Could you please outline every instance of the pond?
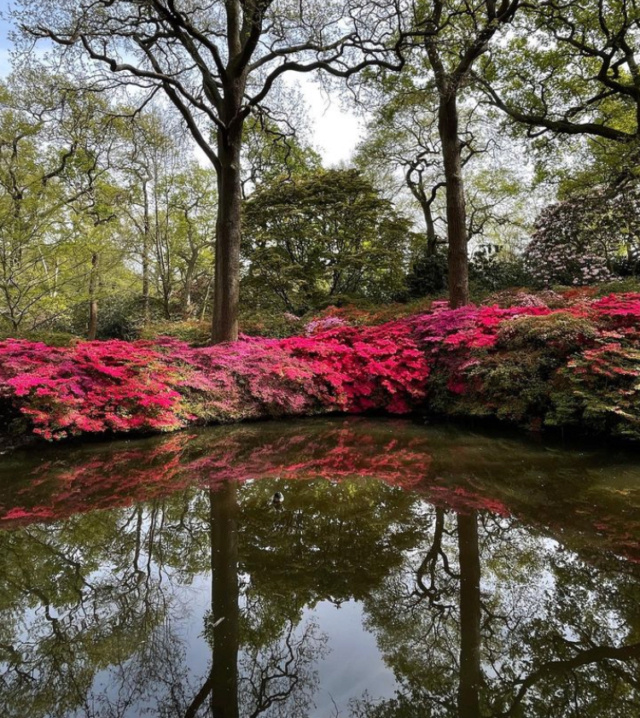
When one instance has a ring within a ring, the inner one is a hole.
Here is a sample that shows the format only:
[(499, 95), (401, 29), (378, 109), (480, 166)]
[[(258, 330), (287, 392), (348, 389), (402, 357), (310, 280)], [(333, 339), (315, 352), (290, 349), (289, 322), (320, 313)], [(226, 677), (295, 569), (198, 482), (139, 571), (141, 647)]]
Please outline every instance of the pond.
[(423, 718), (431, 716), (514, 716), (637, 717), (640, 713), (640, 455), (615, 449), (566, 448), (525, 438), (389, 419), (337, 418), (218, 427), (168, 437), (16, 452), (0, 459), (0, 703), (5, 717), (74, 716), (213, 716), (217, 718)]

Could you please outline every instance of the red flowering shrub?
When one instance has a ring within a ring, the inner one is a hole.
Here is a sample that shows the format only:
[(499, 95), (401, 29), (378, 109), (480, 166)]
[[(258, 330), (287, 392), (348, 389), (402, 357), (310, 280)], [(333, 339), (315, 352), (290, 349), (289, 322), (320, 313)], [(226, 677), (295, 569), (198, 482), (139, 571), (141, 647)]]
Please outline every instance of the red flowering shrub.
[(178, 374), (170, 369), (162, 355), (144, 341), (133, 344), (121, 341), (79, 343), (69, 348), (53, 348), (43, 344), (17, 340), (0, 341), (0, 392), (4, 399), (11, 398), (23, 415), (31, 419), (35, 432), (48, 439), (86, 432), (146, 430), (168, 430), (180, 427), (186, 418), (178, 391), (172, 386)]
[(489, 415), (529, 425), (573, 424), (640, 439), (640, 411), (636, 410), (640, 381), (640, 294), (614, 294), (597, 299), (581, 296), (560, 309), (551, 309), (543, 302), (527, 301), (518, 306), (468, 306), (452, 310), (443, 302), (434, 302), (430, 312), (371, 326), (354, 326), (336, 320), (315, 326), (313, 335), (274, 339), (244, 337), (237, 343), (195, 348), (173, 338), (128, 343), (119, 341), (79, 343), (71, 347), (55, 348), (42, 344), (15, 340), (0, 341), (0, 402), (29, 420), (34, 432), (50, 439), (81, 433), (172, 430), (191, 422), (226, 422), (252, 418), (377, 410), (402, 414), (421, 408), (452, 415)]

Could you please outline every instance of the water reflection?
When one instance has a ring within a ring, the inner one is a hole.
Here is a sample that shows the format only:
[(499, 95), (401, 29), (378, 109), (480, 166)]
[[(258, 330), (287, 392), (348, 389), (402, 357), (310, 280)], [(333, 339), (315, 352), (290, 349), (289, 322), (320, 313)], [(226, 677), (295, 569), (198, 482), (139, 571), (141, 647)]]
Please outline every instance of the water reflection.
[[(323, 422), (246, 428), (130, 445), (119, 451), (102, 446), (48, 454), (45, 469), (28, 457), (12, 457), (5, 470), (15, 476), (19, 466), (40, 484), (15, 481), (2, 497), (5, 531), (0, 531), (0, 701), (9, 716), (138, 716), (291, 717), (544, 716), (636, 716), (640, 711), (640, 567), (634, 562), (639, 468), (630, 457), (605, 458), (552, 451), (523, 442), (424, 429), (400, 422)], [(356, 663), (363, 665), (364, 685), (342, 685), (331, 678)], [(279, 510), (271, 501), (276, 490), (286, 497)]]

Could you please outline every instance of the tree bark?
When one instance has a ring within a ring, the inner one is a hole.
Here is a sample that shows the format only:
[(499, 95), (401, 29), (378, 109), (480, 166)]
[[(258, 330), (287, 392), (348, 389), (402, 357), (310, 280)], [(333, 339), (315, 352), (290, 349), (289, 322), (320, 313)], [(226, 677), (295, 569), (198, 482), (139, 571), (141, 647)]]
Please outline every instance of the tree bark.
[(480, 658), (480, 644), (481, 640), (480, 629), (481, 616), (480, 599), (480, 565), (477, 518), (477, 512), (473, 511), (468, 515), (457, 514), (460, 575), (460, 628), (461, 632), (460, 655), (460, 676), (458, 692), (458, 710), (459, 718), (480, 718), (479, 693), (481, 679)]
[(461, 145), (458, 133), (458, 120), (457, 98), (454, 90), (440, 95), (438, 126), (443, 155), (446, 189), (446, 210), (448, 229), (448, 274), (450, 307), (455, 308), (469, 304), (467, 230), (464, 188), (462, 172)]
[(435, 228), (435, 224), (431, 208), (431, 204), (426, 202), (422, 206), (426, 227), (426, 237), (427, 241), (426, 250), (426, 255), (433, 258), (437, 252), (437, 240), (438, 240)]
[(240, 169), (240, 158), (242, 127), (238, 121), (233, 129), (224, 133), (218, 132), (218, 156), (220, 165), (218, 171), (218, 206), (216, 232), (214, 303), (212, 333), (212, 343), (237, 340), (238, 335), (239, 284), (240, 260), (242, 191)]
[(89, 277), (89, 316), (87, 337), (89, 341), (95, 340), (97, 335), (98, 305), (97, 295), (99, 266), (99, 253), (94, 252), (92, 256), (92, 265)]
[(143, 309), (143, 321), (146, 326), (150, 320), (150, 277), (149, 266), (150, 262), (149, 258), (150, 250), (150, 235), (151, 231), (150, 224), (149, 201), (147, 182), (145, 181), (143, 185), (144, 208), (143, 231), (142, 262), (142, 287)]

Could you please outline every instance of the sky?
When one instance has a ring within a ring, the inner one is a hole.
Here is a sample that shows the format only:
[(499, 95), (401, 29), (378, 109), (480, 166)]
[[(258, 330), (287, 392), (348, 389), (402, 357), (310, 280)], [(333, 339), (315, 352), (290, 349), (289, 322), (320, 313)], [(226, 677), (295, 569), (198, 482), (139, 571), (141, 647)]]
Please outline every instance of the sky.
[(6, 75), (9, 71), (9, 58), (10, 42), (8, 38), (8, 34), (10, 27), (9, 23), (1, 16), (8, 11), (9, 3), (5, 0), (0, 0), (0, 77)]
[(310, 112), (310, 119), (312, 127), (312, 142), (317, 150), (321, 155), (325, 166), (333, 166), (349, 160), (356, 145), (363, 135), (363, 123), (359, 118), (341, 108), (339, 100), (328, 96), (318, 85), (310, 81), (302, 81), (299, 85)]
[[(299, 86), (308, 108), (312, 145), (320, 154), (326, 167), (331, 167), (348, 161), (362, 135), (363, 129), (362, 121), (353, 114), (341, 108), (338, 97), (330, 97), (316, 84), (307, 78), (299, 78), (296, 82)], [(9, 54), (11, 46), (8, 36), (10, 25), (8, 21), (0, 17), (0, 77), (6, 76), (10, 70)], [(9, 9), (9, 0), (0, 0), (0, 16), (7, 13)]]

